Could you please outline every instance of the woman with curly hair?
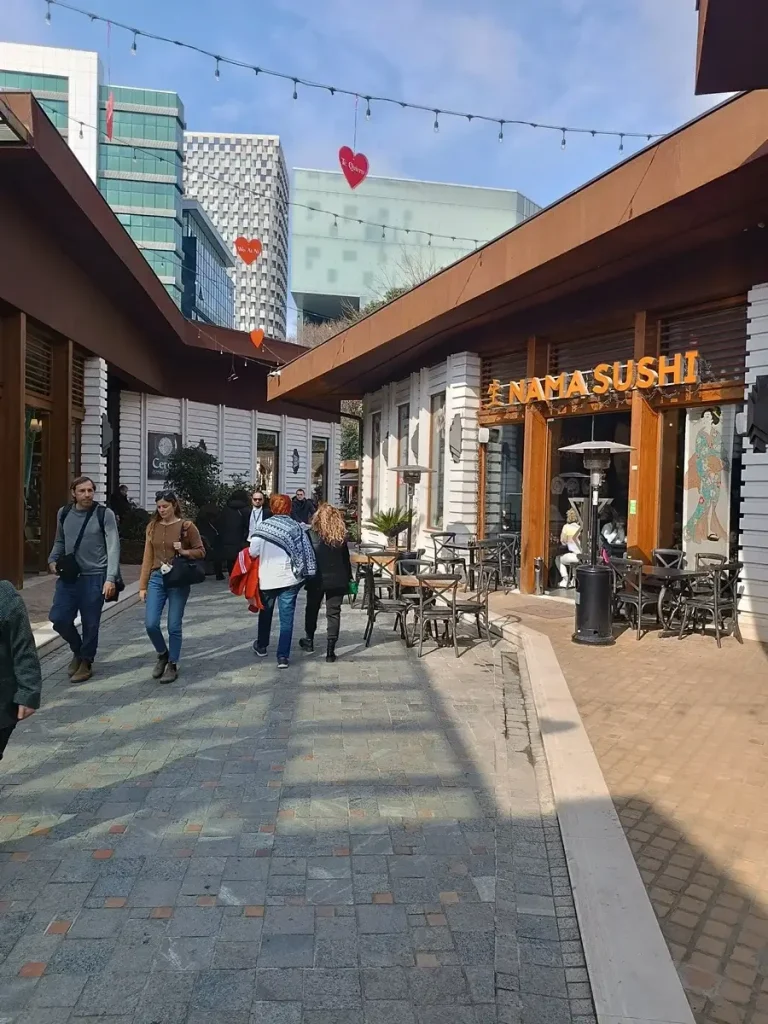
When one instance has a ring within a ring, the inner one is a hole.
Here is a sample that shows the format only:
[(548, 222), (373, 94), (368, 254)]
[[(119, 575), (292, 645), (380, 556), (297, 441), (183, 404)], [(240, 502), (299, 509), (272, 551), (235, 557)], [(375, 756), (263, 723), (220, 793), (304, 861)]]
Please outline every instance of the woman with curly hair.
[(307, 598), (305, 618), (305, 636), (299, 643), (302, 650), (314, 651), (314, 638), (320, 608), (324, 597), (326, 602), (327, 636), (326, 662), (336, 662), (335, 648), (339, 637), (341, 608), (344, 597), (347, 593), (352, 574), (345, 522), (340, 510), (329, 504), (322, 504), (313, 516), (309, 536), (317, 559), (317, 575), (306, 584)]

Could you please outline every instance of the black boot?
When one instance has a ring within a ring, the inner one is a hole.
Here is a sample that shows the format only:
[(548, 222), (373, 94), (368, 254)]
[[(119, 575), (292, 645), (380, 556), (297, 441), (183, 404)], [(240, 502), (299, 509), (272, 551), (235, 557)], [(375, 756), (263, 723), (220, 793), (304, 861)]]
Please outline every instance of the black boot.
[(299, 640), (299, 645), (302, 650), (306, 652), (313, 652), (314, 648), (313, 637), (308, 636)]
[(328, 640), (327, 645), (326, 662), (335, 662), (337, 658), (335, 651), (336, 644), (337, 640)]

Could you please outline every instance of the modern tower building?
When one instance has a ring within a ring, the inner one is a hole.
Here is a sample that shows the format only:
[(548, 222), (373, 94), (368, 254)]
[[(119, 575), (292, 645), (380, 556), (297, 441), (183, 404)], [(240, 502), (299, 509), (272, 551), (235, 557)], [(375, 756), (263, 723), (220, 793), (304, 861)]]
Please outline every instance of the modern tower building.
[(238, 256), (234, 272), (235, 290), (235, 328), (246, 331), (261, 327), (270, 337), (285, 338), (288, 282), (288, 211), (289, 185), (284, 155), (278, 136), (201, 132), (184, 132), (184, 193), (200, 201), (217, 229), (233, 251), (236, 238), (259, 239), (262, 245), (262, 255), (248, 267)]
[[(178, 305), (182, 295), (182, 181), (184, 110), (177, 93), (115, 86), (103, 82), (103, 69), (96, 52), (0, 42), (0, 89), (32, 91), (87, 171)], [(107, 104), (111, 94), (113, 103), (112, 138), (107, 138)]]
[(429, 276), (537, 212), (539, 207), (517, 191), (369, 176), (352, 192), (342, 173), (294, 168), (292, 235), (291, 291), (298, 310), (298, 321), (321, 322), (341, 316), (347, 308), (357, 309), (372, 299), (380, 298), (390, 287), (414, 283), (413, 278)]
[(229, 249), (198, 200), (186, 198), (182, 202), (183, 232), (182, 244), (184, 257), (182, 271), (183, 292), (181, 306), (183, 314), (189, 319), (220, 326), (232, 328), (234, 324), (234, 285), (230, 274), (236, 263)]

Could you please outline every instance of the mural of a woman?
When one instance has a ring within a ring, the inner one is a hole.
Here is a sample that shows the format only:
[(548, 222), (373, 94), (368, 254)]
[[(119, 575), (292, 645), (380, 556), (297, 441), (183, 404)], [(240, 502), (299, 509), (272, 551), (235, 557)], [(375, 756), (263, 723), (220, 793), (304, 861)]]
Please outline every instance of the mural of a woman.
[(689, 459), (684, 485), (690, 491), (698, 495), (695, 507), (685, 526), (685, 539), (699, 543), (706, 541), (724, 541), (727, 534), (716, 513), (724, 478), (727, 482), (730, 466), (730, 462), (724, 450), (722, 434), (720, 427), (721, 411), (719, 407), (704, 410), (696, 436), (694, 450)]

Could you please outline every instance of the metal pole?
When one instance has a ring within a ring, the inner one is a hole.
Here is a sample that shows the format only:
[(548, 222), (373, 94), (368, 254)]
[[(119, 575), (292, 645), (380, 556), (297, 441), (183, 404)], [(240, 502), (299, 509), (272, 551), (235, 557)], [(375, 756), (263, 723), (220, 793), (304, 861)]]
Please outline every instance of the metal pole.
[(410, 557), (412, 550), (412, 505), (414, 489), (414, 485), (410, 483), (407, 484), (408, 508), (407, 543), (407, 551)]
[(598, 511), (599, 503), (599, 494), (601, 479), (601, 471), (592, 469), (591, 474), (591, 493), (590, 524), (590, 563), (594, 566), (598, 564), (599, 542), (599, 532), (600, 528)]

